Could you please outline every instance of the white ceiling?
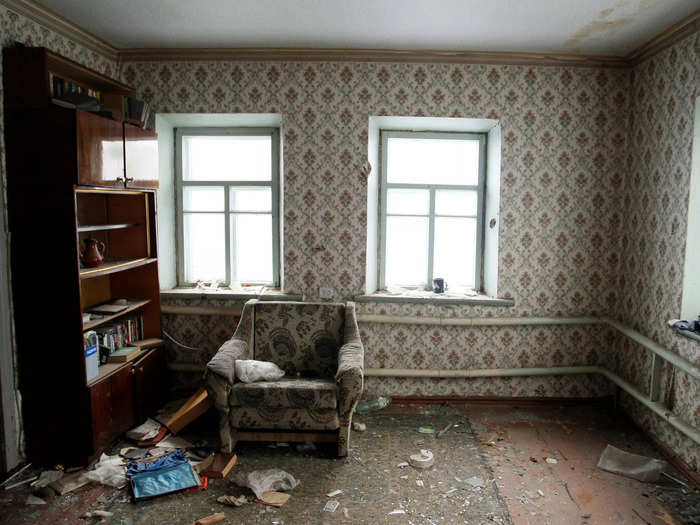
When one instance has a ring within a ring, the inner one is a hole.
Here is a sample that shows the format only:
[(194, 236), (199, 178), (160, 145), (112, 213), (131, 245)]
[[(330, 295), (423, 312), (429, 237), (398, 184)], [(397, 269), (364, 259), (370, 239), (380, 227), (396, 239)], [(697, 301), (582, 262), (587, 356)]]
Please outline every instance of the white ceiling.
[(536, 52), (596, 55), (625, 55), (700, 8), (699, 0), (38, 0), (42, 4), (119, 48), (218, 47), (284, 47)]

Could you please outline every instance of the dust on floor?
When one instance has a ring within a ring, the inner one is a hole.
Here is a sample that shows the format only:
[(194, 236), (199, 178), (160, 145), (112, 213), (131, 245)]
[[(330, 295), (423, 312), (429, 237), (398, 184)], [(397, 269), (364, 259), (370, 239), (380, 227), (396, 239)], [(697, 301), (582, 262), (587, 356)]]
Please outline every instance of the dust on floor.
[[(78, 519), (86, 510), (103, 509), (115, 513), (106, 524), (191, 524), (197, 519), (222, 511), (228, 516), (224, 523), (276, 523), (280, 524), (353, 523), (439, 524), (445, 523), (537, 525), (604, 524), (700, 524), (700, 492), (671, 483), (646, 484), (595, 469), (599, 454), (607, 443), (648, 456), (660, 457), (644, 437), (606, 407), (596, 404), (564, 407), (527, 407), (457, 404), (449, 405), (393, 405), (381, 412), (355, 417), (368, 425), (366, 433), (353, 432), (349, 457), (342, 459), (333, 457), (332, 448), (300, 452), (294, 446), (269, 448), (266, 444), (238, 444), (239, 461), (234, 473), (278, 467), (294, 475), (301, 483), (290, 492), (292, 500), (280, 509), (253, 503), (234, 509), (215, 502), (218, 495), (253, 495), (226, 480), (211, 480), (208, 491), (175, 494), (133, 504), (126, 491), (91, 484), (40, 506), (23, 505), (30, 490), (24, 487), (0, 493), (0, 524), (90, 524), (98, 521)], [(436, 465), (425, 471), (396, 466), (423, 448), (433, 451)], [(439, 438), (417, 432), (420, 426), (448, 430)], [(338, 500), (339, 507), (332, 513), (322, 510), (329, 500)], [(329, 499), (326, 494), (339, 488), (344, 494)], [(546, 457), (558, 460), (547, 464)]]

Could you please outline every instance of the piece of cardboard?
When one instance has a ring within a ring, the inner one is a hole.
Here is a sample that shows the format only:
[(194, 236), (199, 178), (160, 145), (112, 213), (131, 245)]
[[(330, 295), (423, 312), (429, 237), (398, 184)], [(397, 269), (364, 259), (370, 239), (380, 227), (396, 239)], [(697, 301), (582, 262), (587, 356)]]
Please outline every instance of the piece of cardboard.
[(176, 434), (183, 428), (202, 415), (213, 405), (213, 401), (209, 397), (206, 389), (202, 387), (194, 394), (177, 410), (173, 413), (161, 415), (157, 416), (159, 422), (165, 426), (172, 434)]
[(269, 492), (264, 492), (259, 500), (262, 503), (271, 506), (280, 507), (288, 502), (291, 496), (285, 493), (274, 491), (267, 491)]

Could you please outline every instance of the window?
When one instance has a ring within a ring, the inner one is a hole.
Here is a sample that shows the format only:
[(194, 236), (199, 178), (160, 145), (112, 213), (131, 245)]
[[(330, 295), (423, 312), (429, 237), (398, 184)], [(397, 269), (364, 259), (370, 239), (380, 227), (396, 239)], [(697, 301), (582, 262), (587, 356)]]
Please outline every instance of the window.
[(191, 285), (201, 280), (206, 282), (279, 285), (279, 218), (279, 137), (278, 130), (266, 128), (186, 128), (177, 130), (176, 139), (178, 238), (178, 280), (181, 285)]
[(394, 287), (432, 289), (433, 278), (444, 278), (452, 291), (480, 290), (481, 286), (481, 272), (485, 167), (485, 134), (384, 131), (382, 135), (381, 210), (381, 249), (380, 284), (381, 288)]

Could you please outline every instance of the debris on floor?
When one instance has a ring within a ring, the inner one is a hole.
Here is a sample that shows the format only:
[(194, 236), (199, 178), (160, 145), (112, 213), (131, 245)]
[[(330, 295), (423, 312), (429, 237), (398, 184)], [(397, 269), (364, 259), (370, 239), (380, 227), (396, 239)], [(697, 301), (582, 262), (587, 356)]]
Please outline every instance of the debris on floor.
[(83, 475), (87, 480), (92, 481), (113, 487), (118, 488), (125, 486), (127, 482), (125, 474), (125, 468), (121, 457), (117, 455), (109, 456), (103, 453), (100, 458), (99, 462), (95, 464), (94, 469), (86, 472)]
[(231, 506), (239, 507), (245, 504), (249, 503), (247, 497), (242, 495), (238, 497), (232, 496), (221, 496), (217, 498), (217, 502)]
[(32, 494), (30, 494), (27, 498), (25, 502), (28, 505), (45, 505), (46, 501)]
[(326, 496), (330, 498), (335, 497), (343, 493), (343, 491), (339, 489), (335, 490), (334, 490), (326, 494)]
[(328, 500), (323, 509), (326, 512), (330, 512), (332, 513), (336, 511), (340, 504), (340, 502), (336, 500)]
[(90, 511), (83, 514), (80, 518), (86, 519), (95, 518), (99, 518), (102, 523), (108, 518), (113, 516), (112, 512), (101, 510), (93, 510), (95, 511)]
[(290, 495), (282, 492), (274, 491), (267, 491), (262, 494), (258, 501), (266, 505), (278, 507), (281, 507), (289, 501), (291, 497)]
[(558, 460), (554, 458), (548, 457), (545, 458), (546, 463), (551, 464), (557, 464), (558, 462)]
[(226, 515), (223, 513), (217, 513), (200, 519), (196, 521), (191, 525), (212, 525), (226, 519)]
[(432, 435), (436, 433), (435, 429), (426, 427), (419, 427), (418, 432), (424, 434), (428, 434)]
[(30, 483), (30, 486), (37, 488), (45, 487), (54, 482), (60, 480), (64, 476), (64, 472), (61, 470), (51, 470), (47, 471), (43, 471), (40, 475), (39, 478), (34, 481)]
[(157, 436), (161, 428), (161, 424), (154, 420), (149, 418), (142, 424), (130, 430), (126, 434), (127, 438), (133, 441), (141, 441), (153, 439)]
[(310, 442), (306, 442), (302, 443), (298, 443), (295, 447), (295, 449), (299, 452), (306, 452), (316, 450), (316, 446), (314, 443)]
[(202, 474), (212, 478), (226, 478), (237, 462), (237, 455), (232, 453), (219, 453), (213, 456), (213, 460), (209, 466), (202, 471)]
[[(174, 435), (205, 413), (213, 406), (213, 401), (209, 397), (206, 389), (202, 387), (183, 403), (172, 404), (165, 407), (155, 418)], [(173, 408), (179, 405), (177, 409)]]
[(430, 451), (425, 449), (421, 449), (419, 454), (414, 454), (409, 457), (409, 461), (411, 466), (418, 469), (425, 469), (429, 468), (434, 465), (434, 460), (433, 453)]
[(367, 427), (366, 428), (366, 424), (358, 422), (353, 422), (352, 424), (352, 428), (354, 431), (361, 432), (365, 432)]
[(294, 489), (298, 484), (296, 479), (290, 474), (280, 469), (266, 469), (253, 471), (246, 474), (239, 473), (233, 477), (232, 481), (239, 486), (250, 488), (255, 494), (258, 499), (261, 499), (263, 493), (271, 491), (284, 491)]
[(623, 451), (611, 445), (607, 446), (601, 455), (597, 467), (603, 470), (635, 479), (645, 482), (655, 482), (659, 480), (662, 474), (669, 466), (667, 462)]
[(392, 401), (390, 397), (379, 397), (378, 399), (370, 401), (362, 401), (358, 403), (356, 407), (355, 412), (362, 413), (381, 410), (386, 408), (390, 405)]

